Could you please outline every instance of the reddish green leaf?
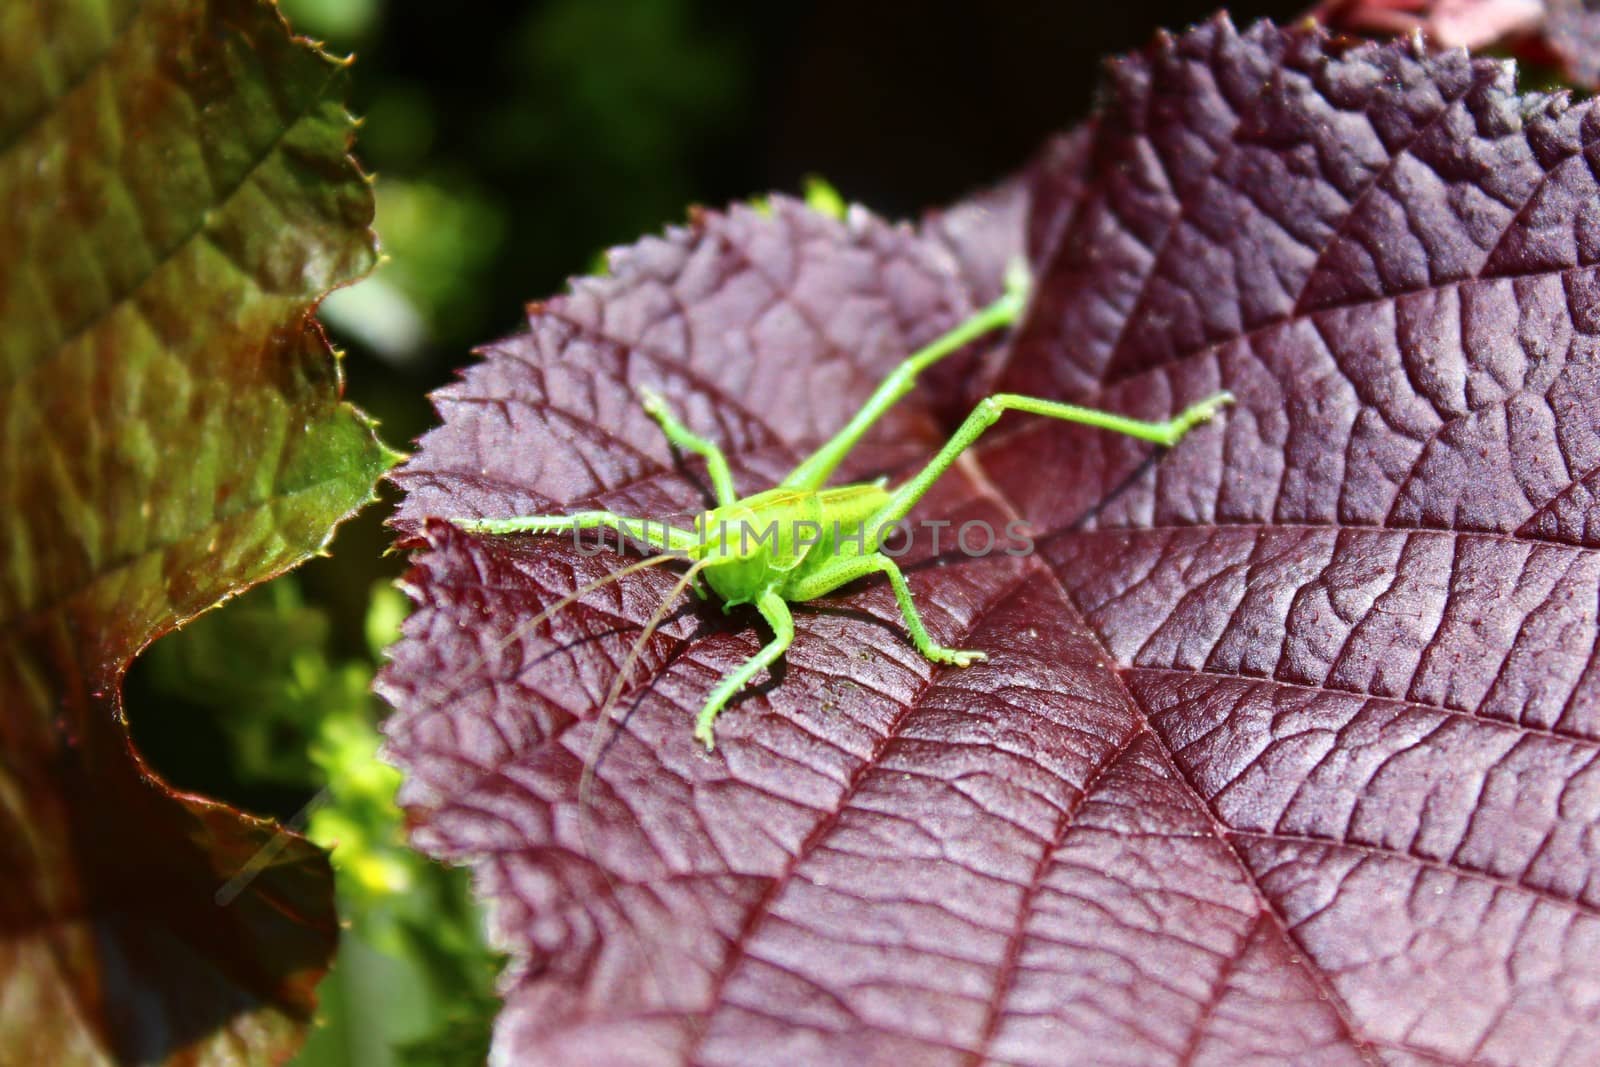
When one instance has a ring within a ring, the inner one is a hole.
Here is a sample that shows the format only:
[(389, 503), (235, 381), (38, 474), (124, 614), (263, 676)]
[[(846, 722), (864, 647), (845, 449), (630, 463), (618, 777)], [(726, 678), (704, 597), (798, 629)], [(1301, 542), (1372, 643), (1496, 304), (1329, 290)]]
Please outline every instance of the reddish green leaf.
[[(403, 474), (402, 528), (424, 546), (409, 580), (419, 605), (381, 681), (398, 710), (386, 727), (420, 848), (474, 866), (499, 942), (515, 956), (494, 1046), (500, 1063), (1579, 1064), (1600, 1040), (1600, 788), (1600, 610), (1598, 173), (1600, 113), (1560, 97), (1517, 95), (1506, 64), (1260, 26), (1242, 35), (1220, 20), (1115, 63), (1093, 124), (1047, 151), (1027, 177), (1023, 224), (1003, 209), (973, 228), (968, 204), (916, 236), (856, 216), (844, 227), (777, 200), (770, 221), (738, 209), (630, 249), (612, 273), (533, 310), (527, 332), (498, 343), (437, 400), (444, 420)], [(956, 318), (1019, 245), (1035, 263), (1038, 293), (1013, 339), (909, 400), (898, 425), (856, 454), (851, 475), (901, 470), (926, 454), (967, 389), (1009, 388), (1157, 418), (1223, 387), (1240, 402), (1166, 454), (1102, 433), (1017, 418), (922, 503), (924, 518), (1032, 521), (1039, 550), (1030, 560), (921, 555), (909, 578), (937, 639), (992, 654), (966, 671), (931, 666), (912, 651), (885, 585), (870, 581), (796, 610), (797, 636), (783, 669), (721, 716), (715, 756), (694, 745), (689, 725), (711, 685), (765, 640), (758, 621), (691, 600), (645, 647), (586, 812), (577, 793), (599, 703), (672, 576), (649, 571), (595, 593), (536, 633), (521, 624), (622, 557), (581, 555), (566, 538), (469, 536), (440, 518), (598, 507), (659, 517), (702, 502), (699, 465), (676, 463), (629, 387), (649, 382), (729, 450), (742, 489), (761, 489), (851, 413), (896, 358)]]
[[(373, 260), (370, 189), (347, 155), (351, 124), (340, 103), (342, 67), (289, 35), (272, 5), (254, 0), (22, 0), (0, 10), (0, 249), (0, 523), (0, 1058), (38, 1064), (279, 1061), (295, 1047), (336, 934), (326, 859), (304, 840), (202, 798), (174, 793), (142, 766), (127, 739), (118, 690), (127, 663), (144, 644), (234, 592), (292, 566), (324, 545), (336, 521), (364, 501), (389, 458), (362, 415), (342, 403), (338, 367), (309, 312), (320, 293), (367, 270)], [(217, 893), (272, 839), (284, 846), (237, 896), (219, 904)]]

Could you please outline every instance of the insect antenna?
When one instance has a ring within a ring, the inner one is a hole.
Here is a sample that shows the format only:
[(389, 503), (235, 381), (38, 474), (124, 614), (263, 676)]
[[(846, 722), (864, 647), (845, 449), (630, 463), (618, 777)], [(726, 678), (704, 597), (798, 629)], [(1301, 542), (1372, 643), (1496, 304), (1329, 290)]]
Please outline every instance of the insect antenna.
[(681, 558), (678, 553), (662, 553), (627, 565), (582, 586), (549, 605), (531, 618), (518, 624), (474, 658), (464, 667), (454, 672), (451, 679), (457, 684), (452, 688), (447, 685), (442, 691), (435, 690), (437, 697), (431, 705), (437, 707), (460, 695), (464, 687), (478, 670), (511, 645), (532, 633), (537, 627), (561, 610), (593, 592), (639, 571)]
[[(707, 561), (695, 563), (684, 573), (661, 603), (631, 647), (601, 706), (580, 781), (578, 793), (579, 812), (578, 825), (580, 842), (586, 857), (593, 861), (594, 855), (588, 821), (589, 797), (592, 791), (595, 765), (604, 740), (613, 735), (606, 730), (606, 724), (628, 676), (647, 642), (665, 619), (671, 606), (697, 578)], [(549, 605), (531, 618), (520, 623), (453, 676), (463, 683), (481, 667), (510, 645), (528, 635), (558, 612), (592, 592), (646, 569), (685, 558), (681, 552), (666, 552), (630, 563), (574, 590)], [(660, 960), (624, 915), (624, 920), (648, 963), (655, 998), (659, 1001), (668, 987)], [(616, 881), (602, 864), (594, 862), (610, 888), (613, 899), (620, 900), (621, 895)], [(437, 703), (441, 704), (461, 691), (459, 686), (446, 692)], [(704, 1023), (696, 1021), (697, 1030)]]
[[(610, 714), (626, 683), (627, 679), (649, 639), (665, 618), (672, 605), (695, 581), (699, 573), (708, 566), (711, 560), (702, 560), (692, 565), (681, 577), (650, 619), (630, 649), (614, 680), (601, 707), (597, 723), (610, 720)], [(587, 769), (592, 771), (594, 760), (590, 758)]]
[[(520, 624), (493, 645), (483, 657), (484, 661), (491, 655), (497, 654), (522, 637), (532, 633), (538, 626), (556, 613), (592, 592), (644, 569), (683, 557), (677, 553), (662, 553), (627, 565), (579, 588), (555, 601), (530, 619)], [(475, 666), (483, 665), (481, 660)]]
[(612, 711), (641, 653), (651, 637), (666, 618), (673, 605), (693, 583), (710, 561), (702, 559), (689, 567), (655, 611), (631, 647), (615, 677), (599, 710), (580, 777), (577, 799), (579, 840), (585, 854), (607, 882), (613, 900), (618, 902), (618, 910), (650, 968), (654, 997), (659, 1002), (670, 984), (665, 981), (660, 959), (622, 911), (620, 903), (620, 888), (604, 864), (597, 859), (591, 840), (589, 817), (590, 803), (598, 761), (606, 743), (620, 727), (620, 722), (612, 718)]

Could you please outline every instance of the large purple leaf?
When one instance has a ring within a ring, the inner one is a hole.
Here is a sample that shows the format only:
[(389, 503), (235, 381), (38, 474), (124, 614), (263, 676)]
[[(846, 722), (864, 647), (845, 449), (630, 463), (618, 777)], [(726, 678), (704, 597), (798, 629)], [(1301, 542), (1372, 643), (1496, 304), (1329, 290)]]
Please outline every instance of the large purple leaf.
[[(857, 216), (841, 226), (779, 201), (770, 220), (737, 208), (621, 254), (610, 276), (532, 310), (529, 331), (497, 344), (437, 401), (444, 419), (405, 472), (401, 528), (424, 545), (409, 581), (420, 606), (381, 681), (398, 710), (387, 727), (419, 848), (474, 867), (499, 941), (514, 957), (495, 1045), (499, 1063), (1577, 1063), (1600, 1037), (1600, 778), (1596, 774), (1600, 408), (1596, 113), (1558, 98), (1516, 96), (1505, 65), (1391, 46), (1334, 45), (1313, 29), (1236, 31), (1220, 20), (1115, 64), (1094, 125), (1042, 155), (1020, 190), (943, 215), (917, 236)], [(559, 595), (622, 564), (553, 538), (480, 538), (434, 518), (594, 507), (661, 516), (703, 502), (700, 466), (676, 463), (629, 388), (648, 381), (730, 450), (743, 489), (763, 488), (851, 412), (894, 359), (983, 298), (1008, 250), (1026, 246), (1038, 277), (1037, 297), (1012, 343), (925, 387), (855, 459), (852, 475), (908, 469), (976, 392), (1003, 387), (1157, 417), (1225, 386), (1240, 402), (1166, 454), (1094, 431), (1016, 419), (923, 501), (922, 518), (1032, 522), (1039, 551), (1027, 559), (913, 552), (912, 586), (938, 639), (991, 653), (967, 671), (930, 666), (911, 650), (883, 583), (865, 582), (801, 610), (786, 666), (720, 718), (715, 756), (697, 750), (688, 726), (710, 686), (765, 638), (753, 616), (687, 603), (646, 645), (584, 811), (576, 793), (598, 705), (674, 575), (647, 571), (595, 593), (536, 634), (519, 625)]]

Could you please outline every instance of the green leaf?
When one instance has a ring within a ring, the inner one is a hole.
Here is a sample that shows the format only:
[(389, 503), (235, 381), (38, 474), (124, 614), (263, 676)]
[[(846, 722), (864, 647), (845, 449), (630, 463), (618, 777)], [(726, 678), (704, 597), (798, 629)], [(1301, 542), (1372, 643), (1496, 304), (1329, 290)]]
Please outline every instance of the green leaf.
[(325, 545), (334, 523), (370, 498), (373, 481), (393, 460), (363, 415), (342, 403), (339, 367), (310, 314), (321, 293), (366, 271), (374, 260), (371, 190), (347, 153), (352, 123), (340, 104), (344, 67), (291, 36), (271, 5), (253, 0), (9, 0), (0, 11), (0, 249), (0, 531), (0, 1051), (0, 1063), (281, 1061), (298, 1044), (336, 933), (326, 857), (303, 839), (204, 798), (173, 792), (142, 764), (128, 742), (118, 688), (129, 660), (148, 642), (239, 590), (288, 569)]
[(150, 719), (168, 719), (167, 733), (204, 713), (214, 720), (216, 773), (204, 780), (318, 794), (294, 817), (309, 839), (327, 850), (336, 878), (341, 933), (338, 955), (318, 988), (317, 1025), (293, 1062), (300, 1067), (388, 1067), (483, 1063), (491, 1025), (499, 1007), (493, 983), (504, 962), (483, 945), (483, 916), (473, 903), (466, 869), (436, 864), (405, 846), (403, 817), (394, 800), (400, 774), (377, 759), (379, 702), (369, 688), (382, 648), (398, 640), (409, 601), (389, 581), (374, 583), (365, 623), (367, 654), (340, 658), (334, 651), (332, 621), (321, 608), (303, 601), (295, 574), (260, 586), (188, 626), (172, 640), (158, 642), (138, 665), (145, 679), (129, 682), (142, 704), (135, 738), (150, 740)]

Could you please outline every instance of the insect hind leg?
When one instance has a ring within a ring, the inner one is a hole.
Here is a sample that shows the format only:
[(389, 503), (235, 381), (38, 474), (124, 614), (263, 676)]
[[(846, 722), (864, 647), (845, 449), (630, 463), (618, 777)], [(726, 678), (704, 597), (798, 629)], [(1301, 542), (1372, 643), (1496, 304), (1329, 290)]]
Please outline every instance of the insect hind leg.
[(1222, 407), (1235, 402), (1232, 394), (1224, 390), (1191, 405), (1171, 419), (1159, 421), (1139, 420), (1096, 409), (1015, 394), (994, 394), (982, 400), (929, 463), (920, 472), (894, 490), (885, 506), (866, 521), (871, 550), (877, 548), (876, 534), (904, 518), (939, 477), (1007, 411), (1018, 411), (1113, 432), (1169, 448), (1198, 426), (1212, 419)]
[(918, 377), (927, 368), (985, 334), (1015, 322), (1026, 307), (1031, 284), (1027, 266), (1020, 261), (1014, 261), (1007, 270), (1004, 293), (994, 302), (905, 359), (884, 379), (847, 424), (792, 471), (781, 484), (786, 488), (819, 489), (874, 423), (913, 388)]

